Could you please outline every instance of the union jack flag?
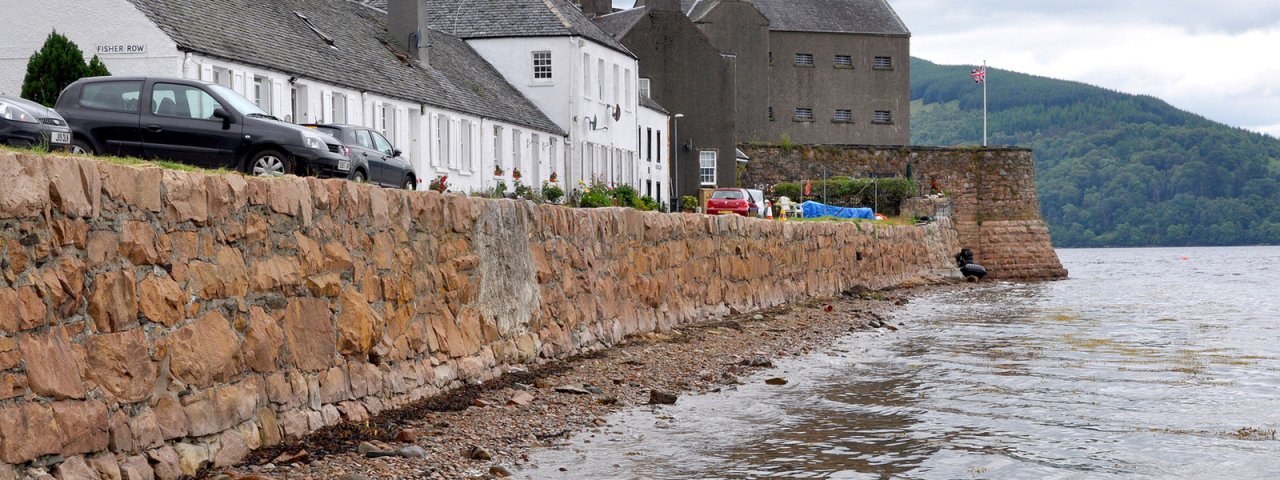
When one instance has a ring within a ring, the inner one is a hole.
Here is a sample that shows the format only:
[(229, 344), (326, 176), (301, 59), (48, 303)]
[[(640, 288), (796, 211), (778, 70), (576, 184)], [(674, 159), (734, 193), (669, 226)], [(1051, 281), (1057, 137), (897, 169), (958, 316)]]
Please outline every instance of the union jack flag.
[(984, 66), (972, 70), (970, 76), (975, 82), (980, 84), (985, 82), (986, 71), (986, 67)]

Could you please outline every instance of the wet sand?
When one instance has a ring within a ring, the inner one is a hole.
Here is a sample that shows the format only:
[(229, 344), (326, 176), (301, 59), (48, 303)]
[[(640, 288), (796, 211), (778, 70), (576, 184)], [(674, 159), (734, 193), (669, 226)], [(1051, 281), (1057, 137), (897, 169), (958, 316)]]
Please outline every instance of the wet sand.
[(259, 450), (236, 468), (204, 472), (203, 478), (341, 479), (345, 480), (408, 478), (444, 479), (501, 478), (515, 475), (533, 449), (553, 446), (575, 433), (606, 427), (608, 413), (663, 400), (662, 395), (691, 395), (733, 387), (747, 374), (772, 365), (772, 359), (808, 354), (851, 332), (874, 329), (897, 330), (885, 322), (884, 314), (924, 289), (905, 289), (816, 299), (803, 303), (716, 319), (672, 331), (640, 335), (610, 349), (521, 369), (515, 368), (501, 378), (392, 411), (383, 412), (366, 422), (328, 427), (299, 440)]

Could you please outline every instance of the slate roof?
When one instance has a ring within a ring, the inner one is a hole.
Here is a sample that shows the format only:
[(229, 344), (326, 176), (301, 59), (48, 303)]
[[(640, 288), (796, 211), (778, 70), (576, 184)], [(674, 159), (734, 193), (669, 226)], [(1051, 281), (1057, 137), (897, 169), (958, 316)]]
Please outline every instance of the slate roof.
[(646, 11), (645, 7), (639, 7), (612, 13), (594, 18), (593, 20), (603, 31), (617, 39), (621, 39), (645, 15)]
[(639, 95), (640, 100), (639, 102), (641, 106), (657, 111), (664, 114), (669, 114), (671, 113), (655, 101), (649, 97), (644, 95)]
[(427, 0), (431, 28), (465, 39), (488, 38), (565, 36), (582, 36), (634, 58), (633, 54), (614, 38), (602, 30), (581, 12), (579, 8), (565, 0)]
[[(770, 20), (770, 30), (781, 31), (850, 33), (903, 36), (911, 35), (909, 30), (886, 0), (749, 0)], [(682, 10), (694, 20), (701, 19), (719, 0), (681, 0)]]
[[(345, 0), (129, 0), (183, 50), (279, 71), (340, 86), (503, 121), (565, 136), (564, 132), (465, 42), (433, 30), (428, 34), (431, 47), (428, 67), (408, 66), (382, 42), (389, 41), (385, 12)], [(332, 48), (294, 12), (303, 13), (318, 30), (333, 40)]]

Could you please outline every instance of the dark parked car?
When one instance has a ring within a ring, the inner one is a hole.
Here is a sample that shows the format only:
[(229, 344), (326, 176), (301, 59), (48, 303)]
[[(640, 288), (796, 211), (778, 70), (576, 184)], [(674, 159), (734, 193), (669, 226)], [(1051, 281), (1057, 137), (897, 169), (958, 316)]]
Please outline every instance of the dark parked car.
[(0, 143), (16, 147), (65, 148), (69, 147), (72, 136), (65, 120), (55, 111), (37, 103), (17, 97), (0, 95)]
[(367, 127), (352, 125), (338, 125), (308, 124), (304, 126), (317, 129), (338, 139), (349, 147), (351, 163), (350, 179), (361, 182), (366, 181), (387, 187), (401, 188), (415, 190), (418, 182), (411, 163), (401, 156), (402, 152), (394, 147), (382, 134)]
[(286, 174), (290, 173), (346, 177), (351, 169), (347, 149), (337, 139), (314, 130), (281, 121), (267, 114), (246, 98), (221, 85), (174, 78), (117, 77), (92, 77), (73, 82), (61, 94), (55, 107), (71, 127), (73, 152), (164, 159), (211, 168), (229, 168), (257, 175)]

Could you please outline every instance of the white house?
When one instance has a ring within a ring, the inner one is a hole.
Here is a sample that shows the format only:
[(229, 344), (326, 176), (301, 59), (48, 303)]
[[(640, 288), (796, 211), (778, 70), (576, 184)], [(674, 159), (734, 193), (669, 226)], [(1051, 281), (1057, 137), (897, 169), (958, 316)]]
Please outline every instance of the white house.
[(670, 176), (672, 170), (666, 166), (671, 164), (670, 153), (670, 137), (668, 133), (671, 117), (668, 111), (644, 94), (639, 96), (639, 110), (637, 134), (638, 147), (637, 151), (636, 174), (638, 180), (637, 189), (641, 194), (650, 196), (665, 204), (670, 197), (670, 188), (672, 184)]
[[(500, 72), (506, 80), (534, 103), (559, 127), (568, 133), (566, 176), (571, 189), (580, 181), (600, 181), (631, 184), (643, 192), (645, 187), (640, 151), (640, 117), (638, 65), (636, 57), (582, 14), (578, 7), (564, 0), (425, 0), (430, 7), (427, 20), (433, 28), (463, 39)], [(650, 125), (667, 122), (651, 120)], [(512, 162), (528, 161), (521, 157)]]
[[(472, 191), (491, 188), (499, 181), (511, 182), (515, 168), (520, 168), (524, 183), (535, 186), (555, 174), (564, 178), (567, 131), (546, 115), (469, 46), (455, 37), (426, 28), (424, 0), (392, 0), (390, 17), (410, 20), (389, 25), (387, 12), (345, 0), (291, 0), (194, 2), (187, 0), (0, 0), (0, 9), (10, 19), (22, 19), (22, 28), (10, 29), (0, 49), (0, 92), (19, 93), (28, 58), (54, 28), (81, 46), (87, 55), (98, 54), (113, 74), (182, 77), (219, 83), (236, 90), (276, 117), (297, 123), (348, 123), (379, 129), (410, 159), (424, 189), (426, 182), (447, 174), (451, 190)], [(501, 179), (494, 176), (495, 165), (509, 165)]]

